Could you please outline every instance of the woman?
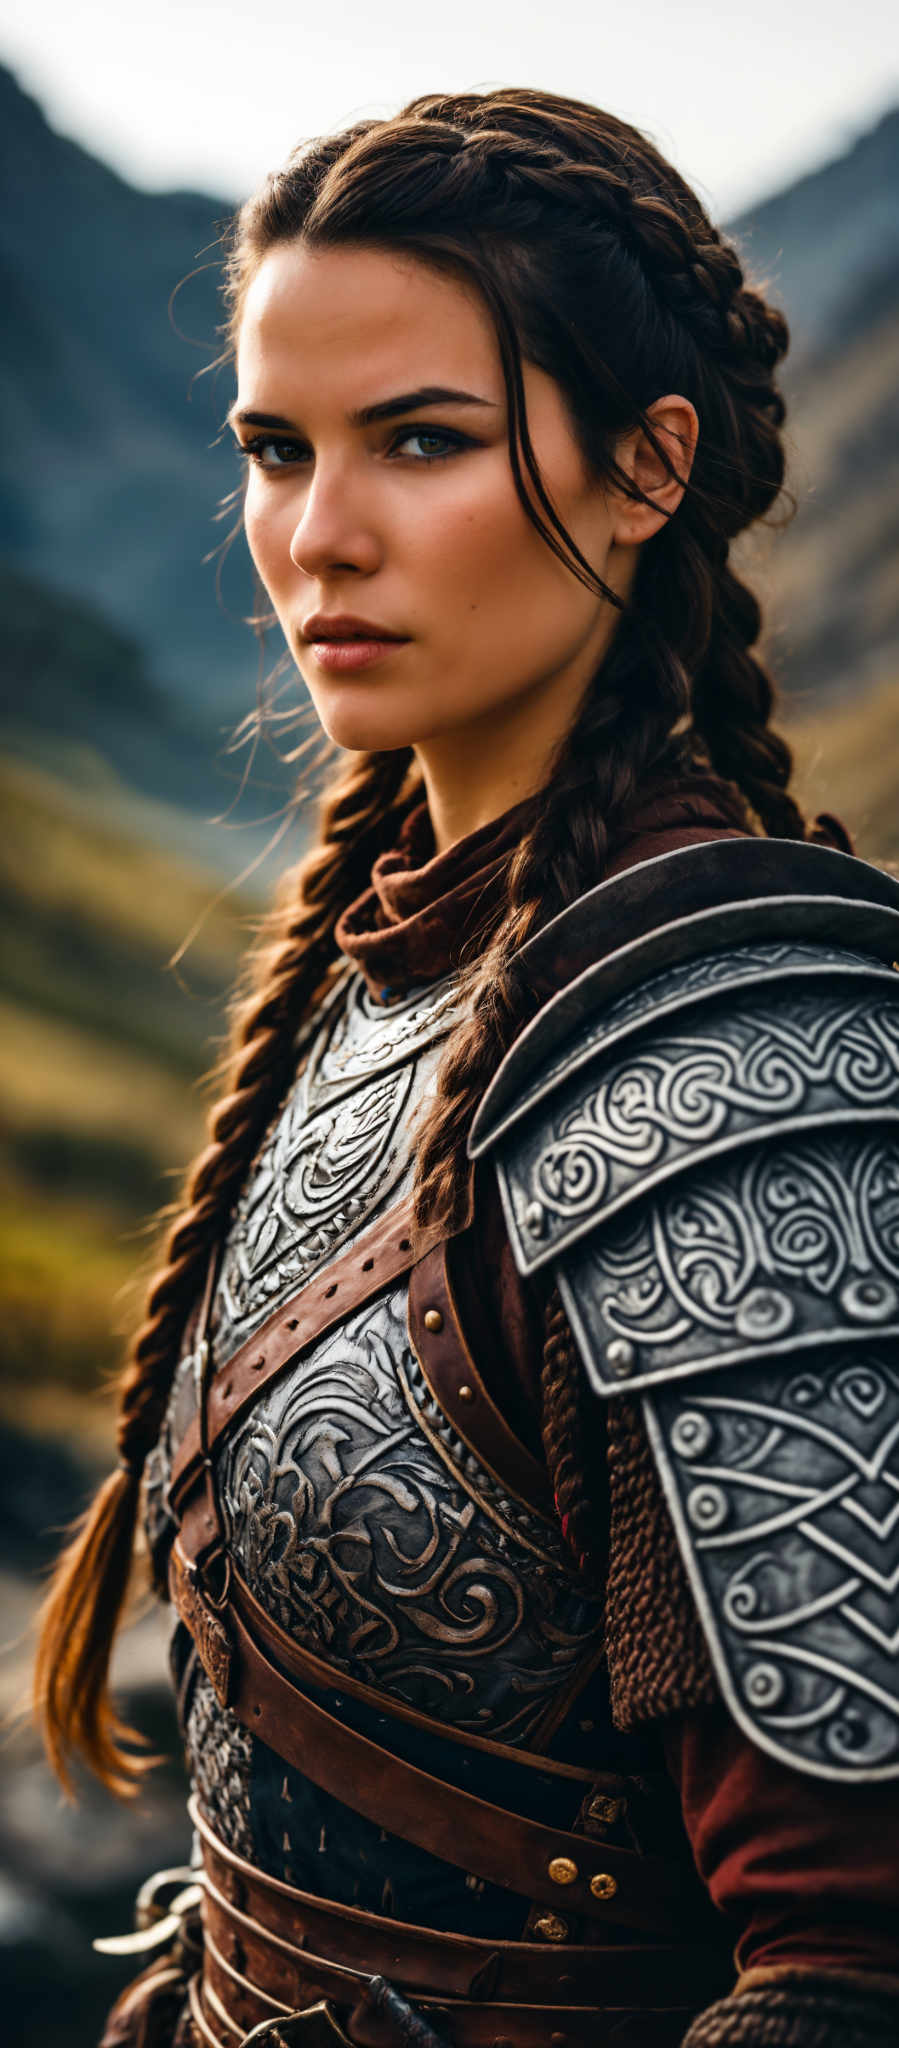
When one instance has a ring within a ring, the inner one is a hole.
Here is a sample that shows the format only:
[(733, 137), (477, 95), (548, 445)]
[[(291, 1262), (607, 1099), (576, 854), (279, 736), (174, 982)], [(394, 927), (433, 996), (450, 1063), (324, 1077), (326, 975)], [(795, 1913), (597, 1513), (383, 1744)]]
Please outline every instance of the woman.
[[(120, 1464), (62, 1562), (48, 1607), (37, 1680), (53, 1762), (79, 1751), (120, 1792), (137, 1774), (105, 1692), (109, 1643), (126, 1586), (142, 1473), (155, 1574), (177, 1608), (173, 1660), (205, 1871), (202, 1968), (176, 1943), (114, 2010), (105, 2040), (398, 2042), (828, 2043), (892, 2039), (897, 1867), (881, 1828), (894, 1794), (892, 1734), (864, 1723), (873, 1678), (771, 1720), (778, 1640), (735, 1709), (728, 1637), (678, 1503), (678, 1470), (706, 1441), (702, 1396), (667, 1429), (664, 1393), (643, 1412), (620, 1388), (642, 1383), (639, 1345), (595, 1335), (612, 1290), (658, 1322), (682, 1291), (774, 1372), (768, 1414), (799, 1315), (803, 1365), (836, 1342), (880, 1399), (897, 1328), (877, 1250), (825, 1330), (832, 1294), (791, 1243), (741, 1295), (729, 1251), (702, 1240), (723, 1148), (756, 1178), (775, 1161), (791, 1215), (826, 1181), (794, 1099), (805, 1023), (773, 1018), (778, 1058), (735, 1068), (729, 1045), (786, 983), (818, 1007), (849, 1000), (868, 1092), (832, 1056), (801, 1080), (835, 1145), (895, 1109), (897, 1074), (867, 1012), (891, 1001), (897, 890), (847, 855), (833, 820), (806, 833), (758, 656), (759, 606), (729, 562), (729, 542), (774, 504), (781, 486), (783, 404), (773, 378), (788, 335), (681, 179), (634, 129), (593, 108), (531, 91), (430, 99), (298, 153), (241, 212), (230, 253), (229, 288), (249, 548), (325, 732), (350, 758), (324, 796), (319, 844), (285, 883), (236, 1020), (227, 1077), (121, 1386)], [(667, 1086), (664, 1176), (707, 1176), (661, 1224), (662, 1285), (633, 1261), (657, 1119), (631, 1069), (578, 1096), (584, 1060), (639, 1026), (655, 1072), (674, 1054), (645, 1031), (678, 1006), (690, 1058), (716, 976), (729, 1082)], [(776, 1501), (843, 1496), (824, 1478), (773, 1470), (786, 1429), (766, 1427), (749, 1463)], [(855, 1764), (833, 1765), (850, 1695), (864, 1724)], [(609, 1227), (596, 1191), (599, 1169), (630, 1174)], [(688, 1515), (716, 1517), (720, 1476), (692, 1490)], [(834, 1629), (838, 1591), (813, 1591), (807, 1613)], [(796, 1685), (815, 1685), (822, 1654), (802, 1638)], [(798, 1255), (803, 1302), (785, 1301)]]

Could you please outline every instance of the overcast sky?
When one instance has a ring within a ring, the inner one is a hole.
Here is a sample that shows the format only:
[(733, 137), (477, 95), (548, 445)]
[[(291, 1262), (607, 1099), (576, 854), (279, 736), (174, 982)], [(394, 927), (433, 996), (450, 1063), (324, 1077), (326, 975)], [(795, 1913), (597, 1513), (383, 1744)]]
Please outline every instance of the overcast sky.
[(150, 187), (197, 187), (239, 199), (299, 140), (366, 113), (388, 113), (415, 93), (507, 83), (535, 85), (593, 100), (649, 131), (700, 189), (716, 214), (728, 215), (838, 152), (899, 96), (899, 9), (893, 0), (696, 0), (471, 0), (337, 0), (314, 8), (294, 0), (86, 0), (0, 0), (0, 53), (59, 126), (135, 181)]

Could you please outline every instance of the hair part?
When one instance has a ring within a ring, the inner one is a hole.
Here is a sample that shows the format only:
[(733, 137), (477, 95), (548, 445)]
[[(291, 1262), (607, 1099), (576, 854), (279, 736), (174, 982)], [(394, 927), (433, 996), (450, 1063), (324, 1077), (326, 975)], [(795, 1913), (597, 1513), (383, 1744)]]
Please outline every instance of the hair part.
[[(559, 560), (622, 613), (609, 650), (542, 789), (531, 801), (509, 870), (506, 906), (463, 975), (468, 1013), (450, 1038), (417, 1150), (418, 1214), (456, 1231), (471, 1212), (466, 1137), (477, 1102), (523, 1019), (514, 958), (529, 935), (602, 875), (616, 826), (646, 779), (709, 766), (742, 793), (748, 828), (802, 839), (805, 824), (790, 792), (790, 749), (770, 728), (773, 686), (755, 651), (761, 612), (729, 560), (731, 540), (774, 507), (784, 481), (783, 402), (773, 377), (788, 340), (784, 318), (745, 282), (739, 260), (682, 178), (634, 127), (586, 104), (536, 91), (417, 98), (396, 119), (368, 122), (296, 152), (238, 214), (227, 255), (226, 293), (232, 345), (236, 345), (246, 291), (268, 250), (285, 243), (388, 247), (457, 277), (478, 291), (494, 325), (508, 402), (509, 464), (525, 512)], [(367, 883), (373, 858), (389, 844), (416, 791), (411, 751), (353, 757), (324, 793), (319, 844), (285, 880), (234, 1013), (222, 1093), (211, 1114), (208, 1145), (192, 1168), (120, 1386), (120, 1471), (106, 1483), (61, 1560), (47, 1599), (35, 1688), (51, 1760), (65, 1778), (68, 1755), (79, 1751), (116, 1792), (135, 1786), (144, 1761), (127, 1752), (106, 1690), (110, 1646), (127, 1587), (143, 1462), (159, 1432), (188, 1316), (266, 1127), (292, 1080), (296, 1031), (336, 966), (335, 922)], [(596, 575), (553, 510), (529, 437), (523, 375), (526, 360), (555, 378), (590, 469), (635, 497), (642, 496), (614, 460), (617, 436), (641, 427), (670, 473), (674, 466), (647, 416), (655, 398), (676, 390), (700, 415), (700, 443), (680, 507), (643, 549), (627, 607)], [(573, 1346), (550, 1309), (543, 1377), (544, 1437), (552, 1481), (578, 1555), (588, 1557), (588, 1513)]]

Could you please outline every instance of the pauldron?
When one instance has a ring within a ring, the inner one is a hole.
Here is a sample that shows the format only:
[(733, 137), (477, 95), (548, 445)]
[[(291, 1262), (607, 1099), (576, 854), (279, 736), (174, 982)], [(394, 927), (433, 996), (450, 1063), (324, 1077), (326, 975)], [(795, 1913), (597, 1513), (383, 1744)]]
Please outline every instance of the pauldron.
[(523, 1031), (486, 1095), (471, 1139), (474, 1157), (493, 1154), (515, 1255), (523, 1274), (553, 1268), (590, 1385), (602, 1400), (640, 1393), (648, 1434), (719, 1683), (734, 1718), (756, 1743), (783, 1762), (819, 1777), (853, 1782), (899, 1776), (899, 979), (899, 882), (862, 862), (816, 846), (746, 839), (664, 855), (589, 893), (547, 928), (519, 958), (538, 989), (549, 958), (567, 958), (582, 969)]

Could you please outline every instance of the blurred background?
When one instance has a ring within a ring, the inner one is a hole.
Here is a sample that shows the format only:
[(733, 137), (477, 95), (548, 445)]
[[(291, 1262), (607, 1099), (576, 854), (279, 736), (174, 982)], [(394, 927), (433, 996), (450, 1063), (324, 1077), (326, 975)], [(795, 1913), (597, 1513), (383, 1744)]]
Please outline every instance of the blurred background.
[[(57, 5), (0, 11), (0, 149), (3, 155), (0, 530), (2, 764), (0, 1087), (5, 1142), (0, 1176), (4, 1253), (0, 1300), (0, 1584), (4, 1606), (2, 1710), (13, 1711), (26, 1683), (34, 1602), (59, 1529), (80, 1507), (111, 1455), (111, 1409), (102, 1389), (134, 1309), (134, 1273), (147, 1264), (148, 1226), (201, 1135), (199, 1077), (210, 1060), (239, 950), (273, 872), (297, 852), (303, 819), (260, 866), (288, 786), (275, 748), (231, 745), (279, 649), (260, 655), (245, 619), (253, 598), (243, 542), (220, 554), (231, 521), (215, 516), (238, 476), (220, 424), (232, 396), (229, 370), (217, 369), (219, 234), (235, 204), (300, 137), (395, 107), (414, 92), (526, 82), (594, 99), (648, 130), (693, 182), (788, 316), (792, 525), (752, 540), (749, 562), (766, 604), (767, 639), (807, 806), (839, 812), (870, 859), (899, 859), (899, 40), (892, 8), (757, 1), (745, 22), (709, 4), (580, 13), (560, 0), (549, 18), (470, 0), (422, 20), (398, 0), (370, 11), (358, 0), (311, 22), (280, 4)], [(117, 1673), (131, 1712), (171, 1758), (135, 1813), (84, 1786), (78, 1808), (64, 1808), (26, 1727), (11, 1724), (0, 1755), (0, 1937), (13, 2039), (32, 2033), (50, 2048), (91, 2048), (115, 1991), (134, 1969), (92, 1957), (89, 1936), (128, 1928), (131, 1893), (150, 1868), (183, 1860), (188, 1838), (165, 1684), (164, 1621), (149, 1613), (124, 1640)]]

